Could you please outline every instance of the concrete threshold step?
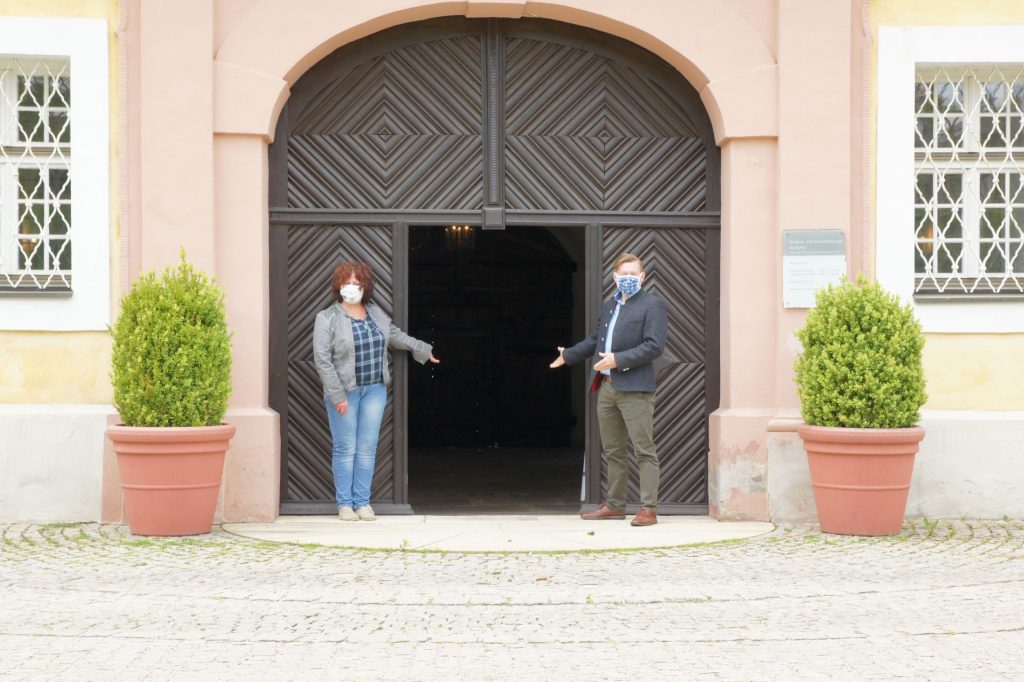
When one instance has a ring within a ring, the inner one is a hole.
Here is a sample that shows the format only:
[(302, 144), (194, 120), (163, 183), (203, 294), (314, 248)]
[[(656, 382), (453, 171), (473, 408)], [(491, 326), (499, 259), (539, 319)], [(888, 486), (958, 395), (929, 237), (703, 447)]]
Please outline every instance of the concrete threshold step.
[(775, 526), (762, 522), (731, 521), (723, 522), (707, 517), (681, 516), (661, 516), (657, 525), (646, 527), (631, 527), (628, 520), (583, 521), (578, 515), (407, 515), (403, 516), (379, 516), (374, 522), (342, 522), (335, 516), (301, 516), (281, 517), (270, 523), (229, 523), (222, 526), (225, 531), (242, 536), (265, 541), (373, 549), (468, 552), (593, 551), (669, 547), (744, 539), (770, 532)]

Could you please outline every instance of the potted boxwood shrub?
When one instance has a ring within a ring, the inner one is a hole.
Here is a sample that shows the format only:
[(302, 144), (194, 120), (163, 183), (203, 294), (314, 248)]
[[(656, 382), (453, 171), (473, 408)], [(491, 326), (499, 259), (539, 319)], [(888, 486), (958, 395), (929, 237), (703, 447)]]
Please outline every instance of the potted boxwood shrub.
[(860, 275), (854, 283), (847, 280), (816, 293), (816, 307), (808, 312), (805, 326), (796, 333), (804, 348), (794, 364), (804, 423), (798, 430), (807, 452), (819, 521), (823, 532), (854, 535), (885, 535), (899, 532), (905, 511), (915, 456), (925, 431), (919, 427), (920, 409), (927, 397), (921, 357), (924, 341), (919, 323), (914, 317), (911, 307)]
[(230, 392), (231, 358), (230, 335), (226, 326), (223, 292), (217, 284), (187, 263), (183, 251), (180, 264), (159, 274), (152, 271), (141, 276), (122, 300), (120, 314), (113, 328), (112, 378), (115, 404), (123, 424), (106, 428), (117, 457), (128, 523), (133, 533), (143, 535), (192, 535), (210, 532), (218, 496), (226, 450), (236, 427), (222, 423)]

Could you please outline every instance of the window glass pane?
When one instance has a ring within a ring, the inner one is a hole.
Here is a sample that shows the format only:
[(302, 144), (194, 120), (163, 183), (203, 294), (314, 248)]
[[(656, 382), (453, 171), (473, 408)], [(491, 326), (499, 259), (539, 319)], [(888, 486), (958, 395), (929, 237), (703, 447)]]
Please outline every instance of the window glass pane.
[(18, 101), (20, 106), (30, 106), (39, 107), (43, 105), (44, 99), (44, 76), (18, 76)]
[(990, 122), (991, 130), (986, 130), (985, 121), (982, 121), (981, 130), (981, 144), (986, 147), (991, 148), (1003, 148), (1007, 146), (1009, 136), (1006, 117), (1000, 116), (992, 118)]
[(53, 239), (49, 241), (50, 251), (50, 260), (54, 267), (64, 270), (70, 269), (71, 254), (70, 251), (71, 245), (69, 240), (65, 239)]
[(937, 226), (940, 235), (944, 236), (945, 231), (952, 218), (952, 211), (949, 209), (940, 209), (937, 210)]
[(55, 89), (58, 94), (57, 101), (61, 101), (61, 106), (69, 107), (71, 103), (71, 98), (70, 77), (66, 76), (60, 76), (57, 80), (57, 88)]
[(996, 117), (989, 115), (981, 115), (979, 123), (979, 133), (981, 144), (988, 147), (998, 146), (997, 140), (1002, 136), (1002, 132), (997, 130), (998, 120)]
[(991, 275), (1004, 273), (1006, 266), (1006, 259), (1002, 251), (1001, 244), (999, 241), (981, 242), (982, 265), (983, 271), (987, 274)]
[(990, 238), (995, 238), (1001, 235), (1005, 218), (1005, 209), (998, 207), (986, 207), (983, 212), (980, 222), (980, 237), (983, 239)]
[(947, 211), (948, 215), (940, 218), (940, 224), (942, 228), (943, 239), (963, 239), (963, 230), (962, 221), (959, 212)]
[(68, 169), (58, 168), (49, 170), (49, 198), (64, 200), (70, 199), (71, 193)]
[(46, 77), (46, 107), (60, 108), (64, 106), (63, 102), (58, 91), (56, 79), (52, 77)]
[(1011, 271), (1018, 275), (1024, 274), (1024, 247), (1019, 243), (1015, 246), (1015, 250), (1013, 253), (1013, 257)]
[(958, 212), (951, 209), (938, 209), (937, 214), (937, 224), (938, 234), (941, 239), (957, 239), (962, 238), (963, 234), (961, 220)]
[(45, 226), (45, 207), (41, 204), (33, 204), (28, 206), (22, 205), (20, 208), (20, 216), (19, 233), (29, 235), (40, 234)]
[(995, 192), (995, 178), (993, 173), (981, 173), (979, 176), (979, 197), (982, 202), (988, 203)]
[(1014, 172), (1003, 173), (1006, 200), (1011, 203), (1023, 201), (1024, 197), (1021, 193), (1022, 188), (1021, 181), (1021, 173)]
[(55, 235), (68, 233), (68, 226), (67, 216), (70, 212), (70, 207), (66, 205), (58, 205), (51, 207), (51, 211), (49, 225), (49, 233)]
[(1011, 272), (1019, 274), (1024, 274), (1024, 208), (1013, 208), (1007, 224), (1007, 233), (1008, 239), (1007, 244), (1010, 257), (1010, 268)]
[(18, 268), (21, 269), (42, 270), (44, 266), (44, 251), (41, 240), (37, 239), (19, 239)]
[(951, 274), (958, 271), (960, 255), (961, 255), (962, 245), (957, 243), (944, 243), (939, 246), (936, 255), (936, 271), (945, 274)]
[(72, 253), (72, 245), (71, 240), (65, 240), (65, 244), (62, 251), (60, 252), (57, 267), (62, 270), (67, 271), (71, 271)]
[(957, 113), (962, 112), (963, 92), (962, 85), (951, 83), (937, 83), (934, 87), (934, 93), (939, 112), (944, 113)]
[(18, 115), (18, 141), (43, 141), (44, 132), (39, 112), (30, 110), (21, 110)]
[(917, 134), (915, 140), (915, 146), (920, 147), (925, 147), (932, 144), (934, 137), (934, 122), (932, 118), (928, 117), (919, 117), (917, 120)]
[(928, 97), (929, 89), (927, 85), (923, 82), (917, 82), (915, 85), (915, 111), (919, 113), (931, 113), (934, 111), (931, 98)]
[(915, 274), (922, 274), (926, 272), (926, 259), (930, 257), (931, 251), (931, 242), (918, 242), (915, 251)]
[(1024, 113), (1024, 83), (1015, 79), (1012, 83), (1011, 90), (1012, 97), (1008, 103), (1007, 109), (1009, 112), (1019, 114)]
[[(938, 135), (937, 146), (941, 148), (959, 146), (962, 140), (963, 128), (963, 117), (947, 117), (941, 120), (941, 128)], [(1005, 142), (1000, 143), (1005, 147)]]
[(69, 119), (67, 112), (63, 111), (51, 111), (49, 114), (49, 122), (48, 141), (57, 141), (63, 143), (67, 143), (71, 141)]
[(19, 198), (24, 199), (41, 199), (43, 195), (43, 187), (41, 181), (41, 176), (39, 170), (34, 168), (21, 168), (18, 170), (19, 186)]
[(1006, 118), (1006, 127), (1005, 131), (1009, 146), (1016, 147), (1020, 147), (1024, 146), (1024, 119), (1020, 116), (1010, 116)]
[(1013, 208), (1007, 222), (1007, 234), (1010, 239), (1019, 240), (1024, 238), (1024, 208)]
[(983, 87), (982, 106), (981, 110), (984, 112), (1001, 112), (1006, 107), (1007, 101), (1007, 87), (1005, 83), (1000, 82), (998, 83), (986, 83)]
[(941, 188), (938, 194), (938, 201), (942, 203), (959, 203), (962, 197), (962, 173), (948, 172), (940, 176), (942, 184)]
[(924, 208), (920, 208), (915, 211), (916, 236), (920, 239), (932, 239), (934, 236), (934, 226), (927, 212)]
[(914, 203), (919, 204), (928, 203), (933, 195), (933, 174), (929, 173), (918, 173), (916, 177), (916, 185)]

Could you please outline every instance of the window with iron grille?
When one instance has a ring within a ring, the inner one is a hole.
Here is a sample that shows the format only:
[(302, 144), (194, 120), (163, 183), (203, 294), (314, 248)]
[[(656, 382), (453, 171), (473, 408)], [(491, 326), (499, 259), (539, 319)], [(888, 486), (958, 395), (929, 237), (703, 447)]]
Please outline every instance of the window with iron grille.
[(49, 292), (70, 291), (72, 282), (71, 159), (71, 78), (68, 59), (18, 57), (0, 59), (0, 291), (29, 292)]
[(915, 294), (972, 297), (1012, 296), (1024, 294), (1024, 65), (1001, 65), (917, 68), (915, 88)]

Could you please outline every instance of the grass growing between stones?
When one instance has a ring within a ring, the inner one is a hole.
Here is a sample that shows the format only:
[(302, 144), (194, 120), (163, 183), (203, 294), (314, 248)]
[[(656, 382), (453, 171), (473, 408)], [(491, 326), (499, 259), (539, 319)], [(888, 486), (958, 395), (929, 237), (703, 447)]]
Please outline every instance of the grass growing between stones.
[(837, 547), (848, 548), (910, 544), (914, 546), (928, 545), (942, 551), (969, 546), (971, 552), (980, 553), (994, 551), (1000, 547), (1021, 542), (1024, 535), (1024, 520), (1005, 517), (1001, 519), (981, 520), (937, 519), (907, 519), (900, 533), (889, 536), (867, 537), (830, 535), (811, 525), (781, 525), (771, 532), (760, 536), (669, 546), (603, 549), (518, 551), (514, 550), (473, 550), (411, 549), (407, 539), (398, 548), (368, 548), (326, 545), (315, 543), (292, 543), (250, 539), (234, 535), (217, 528), (209, 535), (186, 537), (143, 537), (130, 535), (124, 526), (89, 523), (61, 523), (34, 525), (16, 524), (0, 525), (0, 546), (7, 557), (16, 560), (43, 551), (56, 551), (70, 548), (83, 555), (108, 553), (118, 549), (174, 553), (200, 551), (205, 558), (224, 557), (239, 551), (263, 554), (272, 557), (300, 551), (312, 554), (379, 556), (427, 555), (445, 557), (472, 555), (513, 556), (586, 556), (642, 554), (664, 556), (708, 548), (727, 548), (753, 544), (776, 547), (817, 545), (822, 553), (832, 551)]
[(491, 555), (503, 557), (521, 555), (591, 555), (653, 553), (664, 551), (681, 550), (742, 544), (748, 542), (752, 538), (734, 538), (717, 541), (703, 542), (677, 545), (625, 548), (564, 550), (464, 550), (412, 549), (407, 547), (407, 542), (397, 548), (369, 548), (353, 546), (327, 545), (311, 543), (301, 543), (254, 541), (253, 546), (265, 549), (269, 547), (281, 548), (296, 547), (316, 551), (360, 552), (370, 555), (378, 554), (389, 555), (426, 555), (447, 556), (470, 555)]

